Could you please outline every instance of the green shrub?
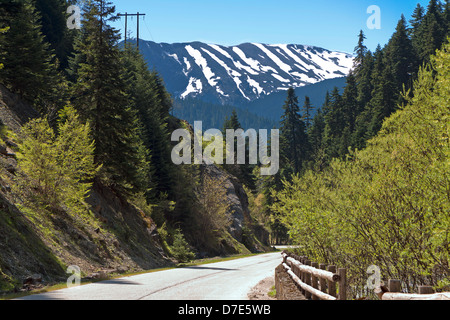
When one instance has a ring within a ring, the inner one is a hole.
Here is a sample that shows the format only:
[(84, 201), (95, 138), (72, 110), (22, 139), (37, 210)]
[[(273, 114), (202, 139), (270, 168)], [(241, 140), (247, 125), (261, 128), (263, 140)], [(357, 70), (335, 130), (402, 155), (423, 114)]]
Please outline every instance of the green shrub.
[(58, 123), (57, 134), (53, 130), (46, 119), (33, 119), (23, 127), (20, 137), (18, 159), (17, 191), (21, 194), (26, 206), (35, 205), (57, 210), (63, 207), (69, 208), (74, 213), (86, 210), (84, 200), (92, 184), (92, 180), (98, 170), (94, 163), (94, 143), (90, 137), (89, 125), (81, 122), (75, 110), (71, 107), (66, 107), (60, 113), (60, 119)]
[(188, 262), (194, 259), (195, 258), (195, 254), (190, 250), (189, 245), (185, 239), (180, 229), (177, 229), (176, 234), (175, 232), (173, 244), (171, 248), (172, 253), (175, 259), (182, 263), (184, 262)]

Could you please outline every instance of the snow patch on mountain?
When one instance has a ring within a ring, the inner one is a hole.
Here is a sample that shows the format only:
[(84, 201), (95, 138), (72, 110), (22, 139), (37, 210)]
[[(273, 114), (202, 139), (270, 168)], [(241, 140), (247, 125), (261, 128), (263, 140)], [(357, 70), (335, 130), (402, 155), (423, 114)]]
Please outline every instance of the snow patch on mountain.
[(182, 64), (179, 59), (177, 55), (178, 54), (174, 54), (166, 53), (167, 55), (168, 56), (174, 59), (181, 65), (182, 65)]
[(250, 78), (251, 77), (247, 75), (247, 81), (253, 88), (253, 92), (259, 94), (257, 95), (262, 95), (260, 94), (264, 93), (264, 89), (262, 88), (258, 82)]
[(275, 62), (275, 63), (280, 69), (289, 74), (289, 73), (292, 69), (290, 66), (280, 60), (280, 58), (274, 54), (264, 46), (262, 44), (254, 43), (252, 44), (256, 46), (260, 49), (260, 50), (264, 52), (271, 60)]
[(290, 83), (290, 80), (286, 79), (281, 76), (277, 74), (272, 74), (273, 77), (282, 82), (286, 83)]
[(184, 99), (189, 95), (194, 94), (196, 95), (202, 92), (203, 88), (203, 85), (200, 79), (197, 79), (193, 77), (191, 77), (188, 85), (185, 92), (182, 95), (181, 93), (181, 98)]
[(207, 60), (203, 57), (200, 51), (195, 49), (192, 46), (188, 45), (186, 46), (186, 50), (194, 59), (196, 64), (200, 67), (201, 67), (202, 71), (208, 82), (212, 87), (216, 86), (217, 82), (218, 79), (216, 78), (214, 73), (208, 65), (208, 64)]
[(210, 44), (209, 45), (209, 46), (227, 58), (231, 60), (233, 60), (233, 58), (224, 50), (219, 46), (218, 45)]
[[(258, 61), (251, 58), (248, 58), (245, 54), (241, 49), (237, 47), (233, 47), (232, 49), (239, 57), (243, 62), (247, 64), (250, 69), (248, 72), (255, 74), (253, 75), (257, 74), (262, 71), (261, 65)], [(244, 66), (240, 63), (242, 69), (247, 68)]]

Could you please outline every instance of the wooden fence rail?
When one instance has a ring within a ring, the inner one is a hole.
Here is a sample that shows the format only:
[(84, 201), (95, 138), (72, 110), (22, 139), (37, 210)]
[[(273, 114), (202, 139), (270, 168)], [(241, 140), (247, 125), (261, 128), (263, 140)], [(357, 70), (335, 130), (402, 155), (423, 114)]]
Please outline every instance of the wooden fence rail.
[[(347, 284), (346, 273), (346, 269), (341, 268), (336, 272), (336, 266), (328, 266), (309, 261), (306, 257), (298, 256), (284, 250), (282, 254), (283, 260), (282, 265), (292, 279), (300, 288), (303, 294), (307, 299), (318, 300), (347, 300), (346, 289)], [(337, 291), (336, 285), (338, 284), (339, 291)]]
[(388, 287), (381, 287), (374, 290), (374, 291), (378, 296), (381, 300), (450, 300), (450, 292), (434, 293), (432, 286), (419, 286), (418, 290), (418, 294), (414, 294), (404, 293), (401, 292), (401, 280), (388, 280)]

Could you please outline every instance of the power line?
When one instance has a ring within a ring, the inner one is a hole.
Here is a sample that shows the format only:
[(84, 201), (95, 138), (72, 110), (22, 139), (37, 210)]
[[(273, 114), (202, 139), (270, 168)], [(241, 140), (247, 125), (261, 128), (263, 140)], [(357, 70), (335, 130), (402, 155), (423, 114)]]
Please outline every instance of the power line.
[(145, 18), (143, 19), (144, 23), (144, 24), (146, 28), (149, 33), (152, 40), (152, 41), (156, 41), (155, 40), (149, 27), (146, 22)]
[(126, 12), (127, 13), (123, 14), (119, 13), (118, 16), (121, 17), (125, 17), (125, 45), (127, 41), (127, 29), (128, 19), (129, 15), (131, 17), (136, 16), (137, 18), (137, 48), (139, 49), (139, 21), (140, 16), (145, 17), (146, 14), (143, 14), (138, 12), (135, 14), (130, 14)]

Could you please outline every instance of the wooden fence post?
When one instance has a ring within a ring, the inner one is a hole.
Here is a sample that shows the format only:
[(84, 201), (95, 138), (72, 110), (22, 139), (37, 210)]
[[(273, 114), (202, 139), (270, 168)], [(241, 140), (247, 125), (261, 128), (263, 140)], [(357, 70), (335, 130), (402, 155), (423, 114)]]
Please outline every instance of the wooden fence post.
[[(295, 275), (298, 275), (296, 276), (300, 277), (300, 273), (301, 273), (300, 269), (294, 264), (293, 263), (291, 267)], [(295, 256), (294, 259), (296, 259)], [(300, 288), (299, 289), (300, 291)]]
[[(336, 291), (336, 283), (328, 280), (328, 294), (332, 296), (337, 298)], [(333, 273), (334, 275), (336, 272), (336, 266), (332, 265), (331, 265), (327, 267), (328, 271)]]
[[(311, 274), (305, 272), (305, 282), (307, 285), (311, 285)], [(307, 291), (305, 293), (305, 298), (307, 299), (311, 299), (311, 293)], [(311, 266), (311, 261), (307, 260), (304, 265)]]
[[(312, 283), (312, 287), (316, 289), (318, 289), (318, 278), (316, 276), (312, 275), (311, 277)], [(317, 269), (319, 266), (317, 262), (312, 262), (311, 265), (312, 267)], [(312, 296), (312, 300), (319, 300), (319, 298), (317, 296), (313, 295)]]
[[(307, 281), (305, 280), (306, 278), (306, 273), (302, 271), (301, 270), (300, 277), (301, 281), (303, 282)], [(305, 264), (305, 257), (300, 257), (300, 262), (303, 264)], [(301, 291), (304, 296), (306, 293), (306, 292), (302, 287)]]
[(433, 294), (434, 292), (433, 288), (430, 286), (419, 286), (418, 290), (419, 294)]
[[(319, 281), (320, 290), (325, 293), (327, 292), (326, 289), (326, 280), (320, 276)], [(325, 270), (326, 270), (326, 264), (320, 264), (319, 267), (320, 269)]]
[(389, 292), (401, 292), (401, 281), (399, 280), (390, 279), (388, 282), (388, 286)]
[(339, 277), (340, 275), (339, 286), (339, 300), (345, 300), (347, 299), (346, 284), (347, 286), (346, 279), (346, 269), (344, 268), (340, 268), (338, 271)]

